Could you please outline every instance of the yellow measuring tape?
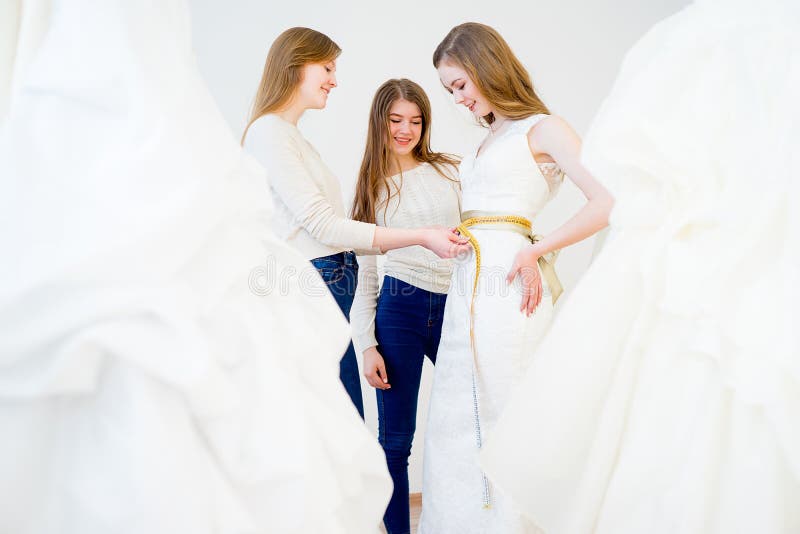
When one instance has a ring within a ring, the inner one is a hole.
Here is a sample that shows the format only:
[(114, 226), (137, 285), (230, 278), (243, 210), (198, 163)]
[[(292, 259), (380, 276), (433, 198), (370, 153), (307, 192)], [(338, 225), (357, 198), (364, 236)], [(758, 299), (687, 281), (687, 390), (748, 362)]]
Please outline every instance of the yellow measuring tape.
[[(476, 268), (471, 303), (471, 316), (474, 309), (474, 304), (481, 267), (481, 255), (480, 246), (477, 240), (469, 230), (470, 227), (478, 225), (492, 225), (499, 229), (507, 229), (518, 233), (528, 238), (533, 243), (540, 241), (540, 236), (533, 234), (531, 222), (525, 217), (513, 215), (502, 215), (486, 214), (480, 211), (474, 210), (463, 213), (462, 223), (455, 229), (462, 235), (468, 239), (473, 248), (475, 254)], [(558, 252), (552, 252), (537, 259), (543, 277), (551, 291), (553, 305), (563, 292), (563, 287), (555, 271), (554, 263)]]

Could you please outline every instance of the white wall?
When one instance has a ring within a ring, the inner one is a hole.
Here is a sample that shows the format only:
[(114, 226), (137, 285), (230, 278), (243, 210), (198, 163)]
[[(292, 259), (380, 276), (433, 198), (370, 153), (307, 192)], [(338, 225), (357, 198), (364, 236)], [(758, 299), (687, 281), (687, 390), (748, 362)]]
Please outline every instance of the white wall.
[[(261, 0), (190, 0), (194, 26), (194, 40), (201, 72), (237, 137), (241, 134), (270, 43), (281, 31), (292, 26), (308, 26), (328, 34), (344, 49), (338, 63), (339, 88), (333, 91), (326, 110), (306, 113), (299, 126), (341, 180), (346, 201), (349, 205), (364, 144), (369, 107), (374, 90), (390, 77), (407, 77), (424, 86), (433, 104), (433, 149), (462, 155), (475, 148), (485, 133), (464, 111), (453, 105), (450, 96), (441, 86), (431, 63), (432, 52), (451, 27), (465, 21), (485, 22), (499, 30), (529, 70), (541, 97), (553, 112), (564, 117), (583, 135), (615, 77), (625, 51), (655, 22), (688, 4), (688, 0), (556, 0), (518, 3), (510, 0), (444, 2), (413, 0), (397, 3), (319, 0), (274, 2)], [(534, 224), (538, 231), (547, 232), (579, 208), (582, 198), (579, 191), (569, 183)], [(421, 454), (432, 370), (426, 362), (420, 401), (417, 433), (411, 461), (411, 492), (421, 490)], [(592, 253), (592, 239), (563, 251), (558, 262), (559, 273), (568, 291), (585, 269)], [(364, 382), (367, 423), (374, 429), (376, 425), (374, 391)]]

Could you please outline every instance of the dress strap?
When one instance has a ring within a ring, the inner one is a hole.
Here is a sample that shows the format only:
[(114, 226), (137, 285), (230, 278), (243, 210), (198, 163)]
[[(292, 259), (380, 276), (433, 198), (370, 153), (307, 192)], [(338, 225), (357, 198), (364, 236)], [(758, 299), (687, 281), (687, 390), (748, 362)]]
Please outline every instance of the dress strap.
[(526, 118), (518, 120), (512, 126), (513, 131), (516, 133), (527, 135), (528, 132), (537, 124), (542, 120), (550, 116), (551, 115), (545, 114), (537, 114)]

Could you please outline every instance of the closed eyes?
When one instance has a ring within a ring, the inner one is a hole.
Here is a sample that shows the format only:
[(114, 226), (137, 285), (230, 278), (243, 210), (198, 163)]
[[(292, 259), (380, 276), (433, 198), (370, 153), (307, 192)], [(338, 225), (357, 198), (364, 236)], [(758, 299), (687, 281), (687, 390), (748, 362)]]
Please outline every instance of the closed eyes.
[[(455, 89), (461, 91), (465, 88), (465, 82), (463, 82), (459, 84), (461, 85), (456, 86)], [(446, 86), (445, 85), (445, 89), (451, 94), (453, 94), (453, 88)]]

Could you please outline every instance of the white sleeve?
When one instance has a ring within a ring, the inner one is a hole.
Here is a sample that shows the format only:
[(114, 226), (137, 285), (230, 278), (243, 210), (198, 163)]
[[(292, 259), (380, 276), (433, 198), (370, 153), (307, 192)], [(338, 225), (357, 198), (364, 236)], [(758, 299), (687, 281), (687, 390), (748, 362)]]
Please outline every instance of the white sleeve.
[(368, 348), (378, 345), (375, 335), (375, 321), (379, 286), (378, 279), (377, 258), (373, 255), (358, 257), (359, 268), (356, 292), (350, 313), (350, 317), (354, 346), (358, 355)]
[(305, 165), (302, 151), (290, 133), (276, 128), (270, 127), (262, 129), (253, 141), (259, 145), (251, 152), (267, 170), (270, 184), (276, 196), (285, 204), (297, 223), (319, 242), (332, 247), (350, 248), (372, 252), (375, 229), (375, 225), (349, 219), (336, 214), (329, 200), (314, 181)]

